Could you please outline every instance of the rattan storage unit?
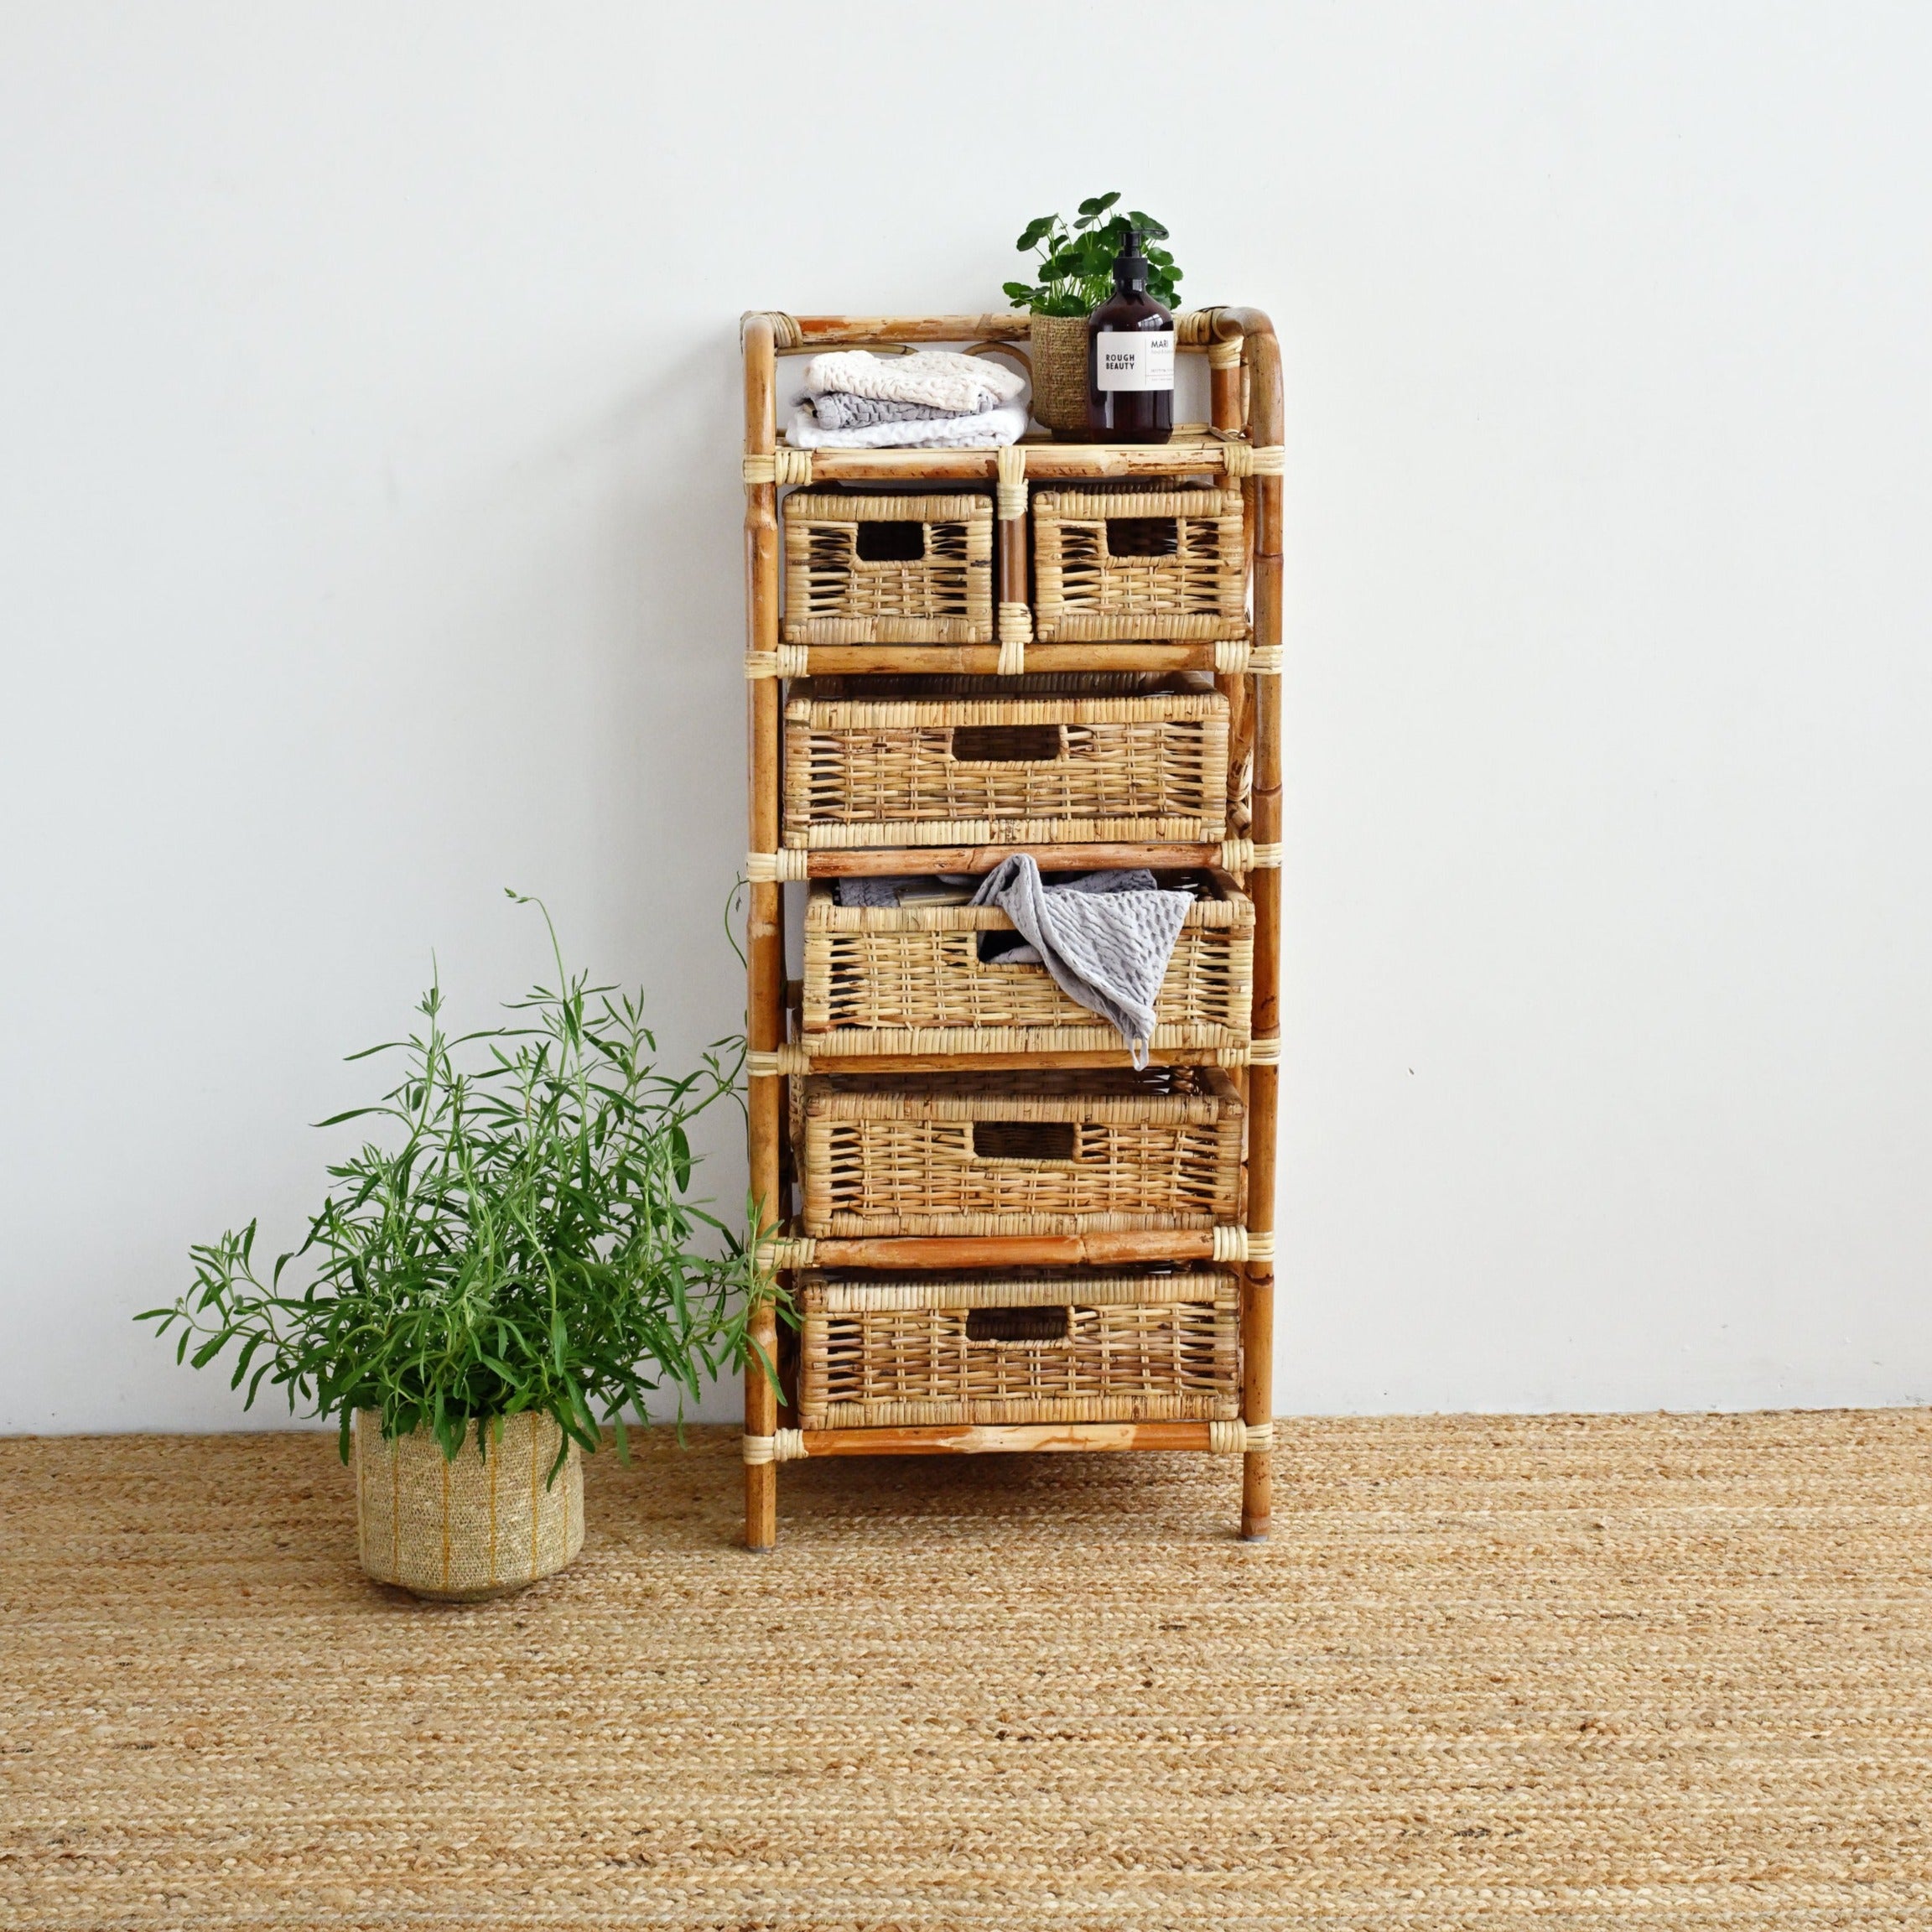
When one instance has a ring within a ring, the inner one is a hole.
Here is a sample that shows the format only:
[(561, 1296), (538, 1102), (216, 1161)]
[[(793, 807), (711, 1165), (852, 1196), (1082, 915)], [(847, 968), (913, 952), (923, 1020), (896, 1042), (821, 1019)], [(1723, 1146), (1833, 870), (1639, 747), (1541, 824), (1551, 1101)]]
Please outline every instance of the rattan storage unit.
[[(1265, 315), (1213, 308), (1176, 317), (1179, 348), (1208, 362), (1212, 416), (1159, 445), (1050, 444), (992, 449), (794, 450), (777, 435), (778, 357), (831, 348), (1015, 344), (1028, 331), (1024, 314), (891, 319), (750, 314), (744, 321), (750, 787), (749, 946), (750, 1140), (762, 1259), (797, 1316), (782, 1345), (774, 1300), (754, 1311), (758, 1351), (745, 1385), (746, 1544), (774, 1545), (779, 1462), (802, 1456), (1000, 1450), (1193, 1450), (1240, 1457), (1243, 1535), (1263, 1537), (1269, 1524), (1280, 857), (1281, 391), (1279, 348)], [(1023, 849), (1049, 874), (1143, 866), (1194, 895), (1158, 1000), (1149, 1070), (1135, 1072), (1115, 1031), (1064, 995), (1044, 968), (998, 957), (1012, 922), (952, 886), (886, 906), (838, 903), (839, 877), (979, 876)], [(783, 896), (803, 896), (803, 958), (787, 979)]]

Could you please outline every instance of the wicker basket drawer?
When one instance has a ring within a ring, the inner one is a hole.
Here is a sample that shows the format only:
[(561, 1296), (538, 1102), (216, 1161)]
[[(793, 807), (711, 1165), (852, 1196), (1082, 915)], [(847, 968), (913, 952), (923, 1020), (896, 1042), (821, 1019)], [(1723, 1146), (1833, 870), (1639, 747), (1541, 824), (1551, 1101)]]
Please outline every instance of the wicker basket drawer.
[(1032, 498), (1036, 634), (1041, 641), (1157, 639), (1210, 640), (1246, 636), (1247, 559), (1242, 496), (1239, 490), (1195, 487), (1156, 491), (1118, 488), (1036, 491)]
[[(820, 881), (812, 890), (805, 921), (802, 1024), (814, 1056), (1107, 1051), (1120, 1045), (1116, 1031), (1062, 992), (1043, 965), (980, 959), (981, 935), (1014, 931), (1012, 920), (995, 908), (961, 906), (842, 907), (830, 883)], [(1156, 1005), (1153, 1049), (1244, 1049), (1250, 1039), (1254, 922), (1254, 905), (1229, 880), (1208, 873), (1159, 875), (1164, 886), (1192, 883), (1198, 896), (1186, 917)]]
[(1226, 699), (1203, 678), (1090, 675), (1086, 678), (824, 679), (797, 683), (787, 704), (782, 839), (787, 847), (808, 849), (1003, 844), (1217, 843), (1225, 836), (1228, 817), (1228, 714)]
[(782, 636), (789, 643), (834, 645), (898, 642), (958, 645), (989, 643), (995, 636), (993, 598), (994, 501), (986, 493), (953, 492), (914, 496), (849, 494), (835, 490), (797, 490), (785, 497), (782, 513), (786, 551)]
[(1232, 1083), (1218, 1067), (1153, 1067), (1140, 1072), (1112, 1069), (896, 1076), (852, 1073), (809, 1076), (792, 1083), (797, 1114), (793, 1140), (803, 1195), (804, 1233), (813, 1237), (1054, 1235), (1093, 1231), (1163, 1228), (1202, 1230), (1243, 1220), (1244, 1108)]
[(1078, 1421), (1227, 1420), (1239, 1416), (1241, 1371), (1239, 1282), (1224, 1271), (1131, 1275), (931, 1275), (911, 1280), (813, 1273), (801, 1277), (798, 1411), (802, 1428)]

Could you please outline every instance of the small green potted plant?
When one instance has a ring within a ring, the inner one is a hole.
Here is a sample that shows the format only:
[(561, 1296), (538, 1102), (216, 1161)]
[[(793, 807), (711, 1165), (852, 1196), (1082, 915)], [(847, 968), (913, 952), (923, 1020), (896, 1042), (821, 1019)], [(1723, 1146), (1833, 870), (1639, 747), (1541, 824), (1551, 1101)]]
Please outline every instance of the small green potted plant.
[(1088, 316), (1113, 290), (1113, 264), (1125, 246), (1130, 228), (1145, 237), (1149, 293), (1167, 309), (1175, 308), (1182, 272), (1159, 243), (1168, 238), (1167, 228), (1142, 211), (1109, 215), (1120, 197), (1118, 191), (1083, 200), (1071, 226), (1056, 214), (1030, 221), (1015, 245), (1022, 252), (1035, 251), (1039, 257), (1035, 282), (1007, 282), (1003, 288), (1013, 307), (1029, 311), (1033, 416), (1061, 439), (1081, 440), (1088, 427)]
[(138, 1317), (179, 1332), (177, 1356), (200, 1368), (234, 1348), (231, 1383), (251, 1406), (265, 1381), (306, 1412), (337, 1420), (342, 1457), (355, 1464), (361, 1559), (371, 1576), (428, 1597), (465, 1602), (509, 1592), (569, 1563), (584, 1539), (581, 1454), (598, 1449), (604, 1425), (626, 1453), (626, 1419), (647, 1421), (661, 1389), (694, 1399), (704, 1379), (745, 1359), (749, 1304), (771, 1286), (757, 1274), (753, 1244), (692, 1200), (691, 1121), (737, 1090), (743, 1041), (718, 1042), (689, 1075), (660, 1073), (640, 1000), (567, 972), (551, 926), (558, 983), (510, 1005), (511, 1023), (451, 1037), (434, 983), (410, 1036), (351, 1057), (401, 1054), (403, 1077), (381, 1101), (319, 1124), (380, 1120), (388, 1132), (327, 1171), (333, 1183), (299, 1247), (257, 1273), (255, 1223), (193, 1250), (196, 1281), (174, 1305)]

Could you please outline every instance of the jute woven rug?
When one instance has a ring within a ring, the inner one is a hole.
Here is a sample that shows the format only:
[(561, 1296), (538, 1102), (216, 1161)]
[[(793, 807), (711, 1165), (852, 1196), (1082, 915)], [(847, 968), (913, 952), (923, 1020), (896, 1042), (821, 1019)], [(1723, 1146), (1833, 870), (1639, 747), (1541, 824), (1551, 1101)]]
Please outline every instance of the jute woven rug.
[(1917, 1927), (1932, 1917), (1932, 1413), (1894, 1411), (1692, 1418), (1430, 1419), (1285, 1424), (1275, 1540), (1246, 1548), (1232, 1537), (1238, 1472), (1221, 1459), (1125, 1455), (786, 1465), (779, 1552), (756, 1559), (733, 1546), (739, 1478), (731, 1435), (657, 1440), (630, 1472), (600, 1457), (587, 1479), (589, 1539), (576, 1567), (519, 1598), (471, 1610), (428, 1607), (366, 1584), (356, 1571), (345, 1474), (318, 1436), (0, 1442), (0, 1924), (36, 1928), (628, 1927), (881, 1929)]

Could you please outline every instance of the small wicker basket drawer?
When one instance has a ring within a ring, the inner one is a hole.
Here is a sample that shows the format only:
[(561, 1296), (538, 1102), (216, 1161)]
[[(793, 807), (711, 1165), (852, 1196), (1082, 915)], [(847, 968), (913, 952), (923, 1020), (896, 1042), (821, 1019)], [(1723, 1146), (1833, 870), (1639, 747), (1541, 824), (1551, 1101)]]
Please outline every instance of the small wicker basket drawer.
[(818, 679), (796, 683), (787, 705), (782, 839), (786, 847), (808, 849), (1053, 843), (1218, 843), (1225, 835), (1228, 817), (1228, 714), (1226, 699), (1203, 678), (1093, 674), (1081, 678)]
[(1218, 1067), (1156, 1067), (1140, 1072), (1109, 1069), (897, 1076), (856, 1073), (808, 1076), (792, 1083), (798, 1114), (793, 1140), (802, 1190), (804, 1231), (809, 1237), (981, 1237), (1162, 1228), (1202, 1230), (1243, 1219), (1244, 1109), (1234, 1087)]
[[(1062, 993), (1042, 964), (981, 960), (982, 935), (1014, 932), (1011, 918), (996, 908), (957, 905), (878, 907), (839, 906), (834, 886), (822, 880), (813, 886), (804, 925), (802, 1028), (814, 1056), (1109, 1051), (1121, 1044), (1116, 1031)], [(1253, 902), (1223, 875), (1200, 872), (1158, 874), (1162, 886), (1195, 891), (1157, 1000), (1151, 1046), (1157, 1052), (1187, 1048), (1239, 1051), (1250, 1040), (1254, 922)]]
[(1145, 639), (1208, 640), (1240, 638), (1247, 634), (1246, 589), (1247, 562), (1242, 494), (1239, 490), (1195, 486), (1158, 491), (1132, 488), (1039, 491), (1032, 497), (1036, 635), (1041, 642)]
[(1228, 1420), (1239, 1415), (1241, 1363), (1238, 1280), (1223, 1271), (1090, 1275), (931, 1275), (911, 1280), (810, 1273), (801, 1278), (798, 1411), (802, 1429), (1072, 1421)]
[(960, 492), (915, 496), (848, 494), (834, 490), (797, 490), (785, 497), (782, 511), (786, 552), (782, 634), (786, 642), (842, 645), (896, 642), (958, 645), (990, 643), (995, 636), (993, 598), (994, 501), (989, 495)]

